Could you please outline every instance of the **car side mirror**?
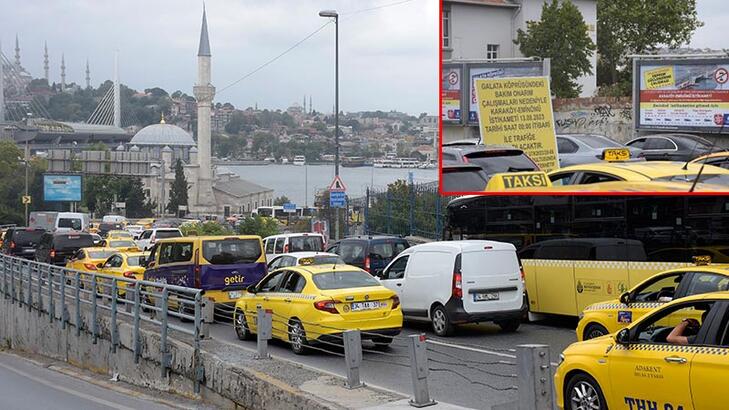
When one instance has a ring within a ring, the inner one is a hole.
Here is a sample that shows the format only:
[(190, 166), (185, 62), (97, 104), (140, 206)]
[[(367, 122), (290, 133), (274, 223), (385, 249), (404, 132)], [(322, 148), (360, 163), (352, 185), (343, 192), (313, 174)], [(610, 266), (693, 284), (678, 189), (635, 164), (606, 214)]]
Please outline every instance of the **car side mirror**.
[(376, 269), (373, 276), (374, 276), (378, 278), (384, 278), (384, 269)]
[(99, 262), (101, 263), (97, 263), (96, 267), (99, 268), (103, 268), (104, 265), (103, 262)]
[(257, 293), (256, 285), (254, 284), (250, 285), (246, 288), (246, 289), (248, 293), (255, 294)]
[(629, 304), (630, 300), (630, 293), (628, 292), (622, 293), (619, 299), (622, 304)]
[(629, 343), (629, 329), (625, 328), (619, 331), (615, 336), (615, 341), (619, 344), (624, 345)]

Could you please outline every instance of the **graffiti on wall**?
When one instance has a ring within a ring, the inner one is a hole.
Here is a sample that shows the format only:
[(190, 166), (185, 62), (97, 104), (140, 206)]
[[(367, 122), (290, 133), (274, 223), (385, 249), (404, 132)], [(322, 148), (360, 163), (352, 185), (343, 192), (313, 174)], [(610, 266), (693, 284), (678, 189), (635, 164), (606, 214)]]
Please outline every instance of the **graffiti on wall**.
[(633, 137), (633, 111), (631, 107), (626, 105), (616, 106), (609, 104), (596, 104), (575, 108), (571, 107), (564, 110), (555, 110), (554, 115), (555, 121), (555, 125), (557, 133), (593, 133), (602, 134), (619, 141), (625, 142)]

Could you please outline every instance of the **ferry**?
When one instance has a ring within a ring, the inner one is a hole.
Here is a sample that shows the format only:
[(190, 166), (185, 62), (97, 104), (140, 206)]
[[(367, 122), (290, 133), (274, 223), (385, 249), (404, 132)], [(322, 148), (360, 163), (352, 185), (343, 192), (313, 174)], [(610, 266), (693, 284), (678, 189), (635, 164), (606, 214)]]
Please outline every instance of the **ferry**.
[(366, 159), (363, 157), (351, 156), (353, 157), (345, 157), (342, 162), (342, 166), (345, 167), (362, 167), (367, 165), (366, 163)]
[(288, 158), (282, 157), (281, 160), (281, 164), (283, 164), (284, 165), (289, 163), (289, 162)]
[(299, 166), (303, 166), (306, 165), (306, 161), (305, 156), (301, 155), (296, 155), (293, 160), (293, 165)]

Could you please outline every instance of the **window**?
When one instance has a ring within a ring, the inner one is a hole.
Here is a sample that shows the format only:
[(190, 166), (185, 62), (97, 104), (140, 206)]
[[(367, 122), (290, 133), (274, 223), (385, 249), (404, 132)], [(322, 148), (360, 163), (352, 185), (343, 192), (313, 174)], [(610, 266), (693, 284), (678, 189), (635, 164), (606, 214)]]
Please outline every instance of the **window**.
[(284, 252), (284, 248), (285, 238), (281, 237), (282, 238), (277, 238), (275, 244), (275, 252), (273, 253), (282, 253)]
[(631, 333), (631, 341), (639, 343), (662, 344), (668, 343), (666, 338), (671, 332), (676, 324), (680, 323), (684, 319), (695, 319), (699, 325), (695, 327), (688, 327), (682, 336), (687, 336), (689, 344), (700, 344), (701, 342), (696, 340), (703, 323), (715, 302), (699, 301), (675, 305), (670, 308), (661, 310), (635, 327)]
[(409, 256), (405, 256), (399, 259), (398, 259), (392, 264), (383, 277), (383, 279), (400, 279), (404, 277), (404, 273), (406, 269)]
[(631, 141), (626, 144), (627, 146), (639, 149), (643, 148), (646, 142), (646, 138), (639, 138)]
[(322, 237), (318, 236), (299, 236), (295, 237), (289, 237), (289, 252), (310, 251), (323, 251), (323, 242)]
[(719, 291), (724, 291), (728, 290), (729, 280), (726, 276), (708, 273), (695, 273), (690, 281), (685, 296)]
[(211, 240), (203, 241), (202, 248), (203, 258), (213, 264), (231, 264), (254, 263), (261, 257), (262, 253), (260, 243), (258, 239), (243, 239), (234, 237), (220, 240)]
[(152, 233), (152, 231), (150, 230), (146, 230), (148, 231), (145, 231), (141, 234), (140, 239), (149, 239)]
[(570, 185), (570, 182), (574, 174), (574, 172), (568, 172), (564, 173), (560, 173), (549, 176), (551, 181), (553, 186), (561, 186)]
[(649, 138), (643, 148), (647, 150), (677, 150), (676, 144), (670, 140), (666, 138), (661, 137), (659, 138)]
[(442, 27), (443, 41), (442, 48), (451, 48), (450, 32), (450, 28), (451, 22), (450, 9), (444, 5), (442, 12)]
[(281, 288), (281, 292), (301, 293), (306, 284), (306, 280), (298, 273), (292, 272), (286, 281)]
[(257, 288), (257, 292), (270, 292), (274, 291), (281, 281), (287, 272), (285, 271), (279, 271), (281, 272), (276, 272), (272, 274), (265, 278)]
[(573, 142), (565, 138), (557, 138), (558, 153), (562, 154), (567, 153), (574, 153), (578, 151), (578, 146)]
[(266, 240), (265, 248), (265, 252), (269, 254), (273, 254), (274, 252), (275, 239), (271, 238), (271, 239)]
[(106, 262), (104, 266), (104, 267), (111, 268), (117, 268), (122, 266), (123, 260), (121, 256), (119, 255), (112, 255)]
[(488, 44), (486, 50), (486, 59), (489, 60), (497, 59), (498, 57), (499, 45), (493, 44)]
[(81, 230), (82, 228), (82, 223), (81, 219), (75, 218), (59, 218), (58, 223), (58, 227), (61, 228), (70, 228), (73, 230)]
[(367, 246), (366, 242), (362, 241), (348, 241), (339, 244), (339, 253), (343, 260), (347, 263), (357, 263), (361, 264), (364, 263), (365, 257), (365, 251)]
[(667, 302), (672, 300), (676, 290), (684, 274), (676, 274), (657, 278), (654, 280), (646, 283), (634, 291), (633, 293), (631, 302), (653, 302), (658, 301)]
[(159, 263), (160, 265), (169, 263), (186, 262), (191, 260), (192, 256), (192, 250), (193, 246), (191, 242), (185, 243), (164, 243), (159, 246)]
[(581, 178), (580, 184), (589, 184), (605, 182), (616, 181), (620, 181), (620, 179), (614, 176), (605, 174), (588, 172), (584, 172)]

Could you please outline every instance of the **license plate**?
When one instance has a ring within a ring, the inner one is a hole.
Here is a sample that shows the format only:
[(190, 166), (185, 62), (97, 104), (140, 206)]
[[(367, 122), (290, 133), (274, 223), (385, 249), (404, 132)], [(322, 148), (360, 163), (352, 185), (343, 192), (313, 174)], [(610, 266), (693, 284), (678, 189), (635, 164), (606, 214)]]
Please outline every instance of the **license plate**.
[(381, 305), (380, 302), (376, 301), (370, 301), (368, 302), (354, 302), (350, 304), (351, 311), (359, 311), (379, 309)]
[(492, 293), (478, 293), (474, 294), (474, 300), (477, 301), (484, 301), (499, 300), (499, 294), (498, 292), (494, 292)]
[(241, 297), (242, 296), (242, 292), (240, 291), (232, 291), (228, 292), (229, 299), (237, 299)]

